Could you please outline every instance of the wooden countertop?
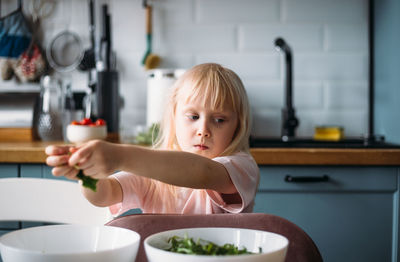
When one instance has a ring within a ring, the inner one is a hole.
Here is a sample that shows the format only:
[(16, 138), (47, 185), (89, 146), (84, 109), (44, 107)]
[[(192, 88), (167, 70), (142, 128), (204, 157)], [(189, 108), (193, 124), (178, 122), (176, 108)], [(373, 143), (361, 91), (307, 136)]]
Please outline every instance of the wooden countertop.
[[(252, 148), (251, 153), (258, 164), (273, 165), (376, 165), (383, 165), (400, 166), (400, 149), (343, 149), (299, 148)], [(50, 144), (63, 144), (63, 142), (0, 142), (0, 163), (45, 163), (46, 156), (44, 152), (45, 147)]]

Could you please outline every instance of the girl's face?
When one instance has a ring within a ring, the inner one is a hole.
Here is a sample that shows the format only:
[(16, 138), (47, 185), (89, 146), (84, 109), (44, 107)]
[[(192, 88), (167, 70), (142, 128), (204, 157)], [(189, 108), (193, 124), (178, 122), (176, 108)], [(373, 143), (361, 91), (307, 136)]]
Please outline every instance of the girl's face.
[(219, 156), (230, 144), (232, 142), (235, 131), (238, 125), (238, 115), (230, 109), (225, 109), (221, 111), (217, 110), (212, 110), (208, 102), (204, 105), (201, 99), (197, 98), (188, 103), (182, 102), (178, 102), (176, 107), (175, 118), (176, 137), (179, 146), (184, 151), (198, 154), (208, 158), (213, 158)]

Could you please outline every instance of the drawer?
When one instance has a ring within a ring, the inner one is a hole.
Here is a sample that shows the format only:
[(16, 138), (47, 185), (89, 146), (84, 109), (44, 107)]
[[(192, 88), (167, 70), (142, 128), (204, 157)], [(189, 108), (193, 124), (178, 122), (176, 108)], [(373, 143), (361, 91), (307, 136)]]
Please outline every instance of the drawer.
[[(260, 178), (259, 191), (357, 191), (385, 191), (392, 192), (397, 190), (397, 176), (399, 171), (399, 167), (344, 167), (328, 166), (324, 167), (316, 166), (260, 166)], [(293, 179), (292, 183), (287, 181), (287, 176)], [(329, 178), (326, 180), (322, 179), (325, 177)]]
[(18, 177), (18, 165), (14, 164), (0, 164), (0, 178), (13, 177)]
[(38, 164), (22, 164), (20, 168), (20, 176), (23, 177), (42, 178), (42, 165)]

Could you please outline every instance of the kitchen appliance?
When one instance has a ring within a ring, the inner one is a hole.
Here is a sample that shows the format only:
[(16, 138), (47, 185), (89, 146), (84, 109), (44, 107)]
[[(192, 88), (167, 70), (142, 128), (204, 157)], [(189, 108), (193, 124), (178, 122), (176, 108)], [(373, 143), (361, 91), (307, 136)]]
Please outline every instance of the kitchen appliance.
[(110, 137), (118, 137), (119, 130), (120, 114), (119, 81), (118, 72), (116, 69), (116, 59), (115, 55), (112, 51), (111, 26), (111, 18), (108, 12), (108, 5), (104, 4), (102, 8), (103, 27), (100, 45), (100, 50), (99, 59), (96, 64), (97, 72), (96, 97), (97, 103), (97, 116), (105, 120), (107, 125), (107, 130)]
[(185, 71), (184, 69), (155, 69), (149, 71), (147, 82), (147, 111), (146, 124), (149, 128), (153, 124), (161, 121), (164, 110), (165, 105), (168, 95), (170, 88), (175, 82)]

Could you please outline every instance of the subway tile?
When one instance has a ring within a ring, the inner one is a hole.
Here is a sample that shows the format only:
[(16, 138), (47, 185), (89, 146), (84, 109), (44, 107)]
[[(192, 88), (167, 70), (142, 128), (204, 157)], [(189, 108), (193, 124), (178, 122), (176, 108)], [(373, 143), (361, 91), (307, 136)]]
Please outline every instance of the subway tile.
[[(263, 84), (259, 83), (255, 84), (250, 84), (246, 85), (249, 99), (251, 106), (255, 108), (280, 110), (285, 107), (285, 87), (280, 83), (267, 83)], [(323, 102), (323, 92), (322, 83), (303, 83), (299, 84), (294, 84), (293, 89), (293, 105), (296, 110), (301, 109), (307, 109), (320, 110), (324, 107)]]
[(244, 1), (240, 0), (221, 0), (217, 1), (213, 0), (196, 0), (196, 14), (198, 23), (204, 23), (208, 24), (213, 23), (234, 23), (251, 22), (255, 23), (270, 22), (274, 22), (279, 20), (280, 7), (279, 0), (248, 0)]
[(146, 75), (145, 69), (144, 68), (141, 62), (144, 54), (144, 50), (140, 51), (142, 52), (117, 52), (117, 68), (119, 72), (122, 79), (127, 79), (131, 80), (136, 81), (136, 79), (145, 79)]
[(155, 49), (166, 52), (195, 53), (234, 52), (236, 45), (236, 33), (234, 25), (206, 26), (190, 26), (180, 25), (167, 28), (162, 32), (154, 36), (154, 43)]
[(347, 25), (329, 24), (325, 26), (325, 35), (326, 51), (345, 51), (368, 52), (368, 28), (367, 24), (354, 24)]
[(194, 66), (195, 64), (193, 55), (190, 54), (186, 55), (184, 54), (182, 55), (178, 53), (175, 54), (171, 53), (166, 54), (160, 53), (161, 60), (160, 67), (161, 68), (171, 68), (188, 69)]
[(341, 82), (328, 82), (325, 87), (326, 95), (325, 99), (326, 103), (326, 107), (329, 109), (340, 109), (344, 110), (351, 109), (363, 109), (367, 108), (368, 104), (368, 83), (363, 83)]
[(171, 26), (175, 25), (184, 24), (194, 24), (194, 0), (169, 0), (167, 1), (153, 1), (153, 16), (154, 26), (159, 27), (165, 25)]
[(241, 54), (234, 53), (230, 54), (212, 54), (196, 55), (196, 63), (214, 62), (219, 63), (231, 69), (237, 73), (241, 78), (253, 77), (254, 78), (266, 78), (270, 80), (274, 80), (279, 79), (280, 75), (279, 60), (279, 56), (276, 54), (267, 54), (261, 53), (257, 54), (253, 53), (245, 53)]
[(286, 22), (290, 22), (309, 23), (307, 22), (322, 23), (332, 22), (339, 23), (367, 23), (367, 8), (368, 6), (365, 0), (304, 0), (300, 1), (296, 0), (284, 0), (282, 7), (283, 20)]
[(248, 94), (249, 102), (252, 108), (254, 108), (258, 110), (263, 109), (271, 109), (275, 110), (283, 107), (284, 100), (283, 95), (284, 91), (282, 87), (281, 87), (279, 83), (255, 83), (251, 84), (245, 84), (247, 93)]
[(316, 51), (322, 51), (323, 43), (323, 28), (321, 25), (307, 24), (273, 24), (263, 25), (258, 24), (254, 25), (241, 25), (239, 28), (239, 51), (264, 51), (275, 52), (274, 43), (278, 37), (282, 37), (292, 49), (295, 54), (297, 50)]
[(124, 100), (124, 110), (128, 110), (131, 108), (146, 108), (146, 104), (147, 90), (146, 80), (136, 80), (135, 82), (129, 81), (120, 81), (119, 85), (121, 98), (122, 96)]
[(348, 80), (366, 80), (368, 76), (368, 58), (366, 54), (353, 52), (332, 52), (330, 53), (301, 53), (294, 56), (294, 78), (298, 80), (333, 80), (337, 81)]
[(295, 109), (308, 109), (319, 110), (323, 108), (324, 104), (323, 95), (324, 95), (322, 83), (320, 82), (302, 82), (296, 83), (296, 81), (293, 85), (293, 90), (294, 96), (293, 101), (293, 105)]
[(133, 1), (123, 0), (119, 0), (118, 4), (114, 4), (112, 10), (112, 23), (113, 43), (115, 50), (120, 50), (124, 52), (136, 52), (145, 51), (146, 45), (145, 18), (145, 12), (142, 6), (142, 1), (138, 0)]
[(255, 137), (264, 137), (262, 136), (278, 137), (281, 132), (281, 115), (280, 111), (276, 110), (259, 110), (252, 108), (252, 122), (251, 135)]

